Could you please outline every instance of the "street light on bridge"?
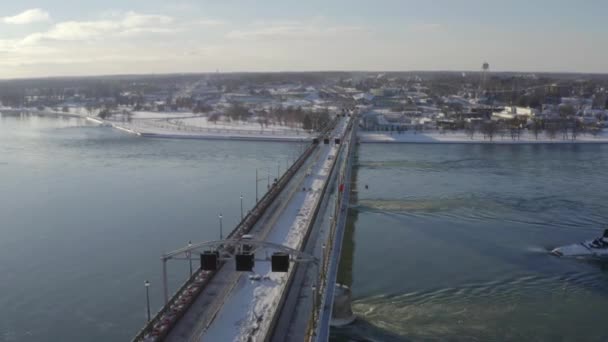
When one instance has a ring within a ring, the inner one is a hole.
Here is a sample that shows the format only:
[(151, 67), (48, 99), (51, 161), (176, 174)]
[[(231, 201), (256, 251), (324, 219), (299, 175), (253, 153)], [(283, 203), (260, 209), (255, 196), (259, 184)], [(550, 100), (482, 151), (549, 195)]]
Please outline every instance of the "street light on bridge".
[(242, 221), (244, 217), (243, 214), (243, 196), (241, 193), (240, 197), (240, 201), (241, 217), (241, 221)]
[[(188, 251), (186, 254), (189, 260), (189, 265), (190, 277), (192, 277), (193, 271), (191, 255), (191, 251)], [(188, 248), (190, 248), (192, 247), (192, 243), (190, 240), (188, 243)]]
[(259, 178), (259, 174), (258, 170), (261, 169), (265, 170), (266, 171), (267, 179), (267, 189), (271, 188), (270, 187), (270, 177), (272, 176), (270, 172), (270, 168), (266, 167), (262, 168), (256, 168), (256, 204), (259, 200), (258, 191), (258, 185), (259, 181), (263, 180), (265, 178)]
[(220, 236), (220, 240), (223, 240), (223, 230), (222, 221), (223, 215), (220, 213), (218, 217), (219, 217), (219, 222)]
[(147, 279), (144, 283), (145, 288), (146, 290), (146, 294), (147, 312), (147, 317), (148, 323), (151, 319), (150, 308), (149, 291), (149, 288), (150, 284), (148, 280)]

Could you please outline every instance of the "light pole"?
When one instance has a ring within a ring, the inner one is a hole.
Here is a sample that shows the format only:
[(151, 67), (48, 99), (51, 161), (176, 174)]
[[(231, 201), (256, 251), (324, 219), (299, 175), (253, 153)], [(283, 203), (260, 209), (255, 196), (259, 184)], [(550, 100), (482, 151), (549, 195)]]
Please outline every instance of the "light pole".
[[(189, 249), (187, 253), (187, 254), (189, 261), (189, 265), (190, 277), (192, 277), (193, 271), (191, 255), (191, 251)], [(188, 243), (188, 248), (191, 248), (192, 246), (192, 244), (190, 240)]]
[(326, 270), (327, 263), (326, 262), (326, 246), (324, 243), (322, 246), (322, 254), (323, 258), (322, 263), (322, 272), (325, 272)]
[(312, 289), (313, 309), (313, 323), (314, 321), (316, 326), (317, 314), (317, 289), (315, 285), (312, 285), (311, 291)]
[(259, 200), (258, 195), (258, 170), (256, 167), (256, 175), (255, 179), (256, 185), (256, 205)]
[(219, 222), (220, 236), (220, 240), (223, 240), (223, 235), (222, 220), (223, 216), (220, 212), (219, 217)]
[[(258, 193), (258, 182), (261, 180), (263, 180), (263, 178), (259, 178), (258, 174), (259, 176), (258, 168), (256, 168), (256, 205), (259, 200)], [(270, 173), (270, 169), (267, 167), (261, 169), (268, 170), (266, 171), (267, 175), (267, 189), (271, 188), (270, 187), (270, 178), (271, 174)]]
[(244, 217), (243, 216), (243, 196), (241, 193), (240, 197), (240, 201), (241, 215), (241, 219), (242, 221)]
[(149, 288), (150, 284), (148, 280), (147, 279), (144, 283), (145, 288), (146, 290), (146, 294), (147, 312), (147, 317), (148, 323), (151, 319), (150, 308), (149, 291)]

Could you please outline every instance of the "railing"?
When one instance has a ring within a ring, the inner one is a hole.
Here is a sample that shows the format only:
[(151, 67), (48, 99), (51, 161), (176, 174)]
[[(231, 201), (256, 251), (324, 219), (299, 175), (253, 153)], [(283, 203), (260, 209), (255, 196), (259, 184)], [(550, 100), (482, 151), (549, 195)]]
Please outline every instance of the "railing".
[[(306, 232), (299, 247), (300, 252), (304, 248), (308, 239), (309, 238), (321, 207), (321, 204), (331, 181), (332, 176), (334, 173), (335, 167), (338, 163), (337, 157), (332, 161), (328, 176), (328, 177), (321, 190), (320, 195), (316, 200), (314, 204), (314, 211), (310, 218), (306, 227)], [(284, 287), (285, 289), (281, 295), (277, 305), (278, 311), (274, 314), (268, 330), (269, 334), (265, 337), (265, 341), (270, 341), (272, 338), (272, 333), (275, 329), (279, 318), (281, 315), (281, 311), (288, 296), (291, 285), (293, 283), (295, 274), (300, 266), (296, 263), (289, 274)], [(340, 143), (336, 156), (339, 156), (344, 145)]]
[(350, 160), (353, 149), (352, 141), (355, 137), (355, 130), (353, 126), (354, 118), (347, 129), (349, 133), (348, 139), (344, 139), (344, 143), (347, 147), (344, 161), (339, 172), (339, 184), (344, 186), (343, 191), (339, 191), (334, 210), (333, 219), (330, 223), (330, 230), (328, 236), (325, 253), (321, 262), (319, 288), (314, 303), (319, 304), (312, 311), (310, 316), (305, 339), (307, 341), (314, 341), (317, 334), (318, 325), (320, 316), (319, 310), (328, 304), (322, 302), (320, 297), (327, 289), (329, 285), (333, 286), (335, 284), (328, 284), (327, 278), (328, 274), (328, 270), (335, 241), (336, 230), (340, 215), (347, 213), (343, 211), (345, 197), (348, 198), (345, 194), (347, 190), (347, 182), (350, 182)]
[[(132, 341), (143, 341), (150, 342), (163, 340), (179, 320), (187, 311), (192, 304), (207, 285), (213, 278), (217, 271), (203, 271), (198, 269), (173, 295), (169, 300), (139, 332)], [(256, 205), (227, 236), (228, 239), (237, 239), (249, 232), (258, 221), (295, 174), (314, 151), (316, 144), (311, 144), (297, 160), (292, 165), (271, 187), (263, 197), (258, 201)], [(323, 136), (333, 128), (329, 127), (320, 135)], [(334, 123), (329, 126), (335, 126), (335, 121)]]

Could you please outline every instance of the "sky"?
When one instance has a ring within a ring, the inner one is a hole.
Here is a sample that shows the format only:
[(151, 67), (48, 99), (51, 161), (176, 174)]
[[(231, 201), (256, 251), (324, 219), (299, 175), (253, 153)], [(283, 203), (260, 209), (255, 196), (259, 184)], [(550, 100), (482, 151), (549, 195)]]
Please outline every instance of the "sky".
[(484, 61), (489, 62), (491, 70), (544, 72), (551, 71), (608, 73), (608, 22), (604, 17), (608, 10), (608, 0), (531, 0), (487, 1), (469, 0), (305, 0), (176, 0), (21, 0), (0, 2), (0, 79), (34, 77), (86, 75), (199, 72), (360, 70), (371, 71), (450, 70), (479, 70)]

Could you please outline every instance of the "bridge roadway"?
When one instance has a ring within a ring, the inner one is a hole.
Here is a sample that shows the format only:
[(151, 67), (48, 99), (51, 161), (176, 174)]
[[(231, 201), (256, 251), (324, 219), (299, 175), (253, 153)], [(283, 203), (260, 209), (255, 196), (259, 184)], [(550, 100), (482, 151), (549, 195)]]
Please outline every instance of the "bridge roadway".
[(352, 129), (348, 134), (346, 148), (343, 155), (344, 159), (339, 181), (344, 185), (336, 204), (333, 224), (328, 243), (325, 261), (326, 265), (324, 269), (326, 270), (324, 279), (325, 281), (321, 290), (320, 311), (319, 316), (315, 330), (316, 341), (328, 341), (330, 332), (335, 291), (344, 235), (348, 218), (348, 208), (350, 204), (352, 165), (355, 146), (352, 142), (356, 139), (357, 127), (355, 124)]
[[(257, 280), (249, 273), (236, 272), (234, 261), (228, 261), (217, 273), (185, 314), (173, 328), (165, 341), (262, 341), (267, 339), (288, 280), (291, 273), (271, 273), (269, 262), (256, 262), (254, 273), (260, 276)], [(287, 246), (298, 250), (302, 249), (309, 232), (309, 227), (314, 225), (313, 219), (317, 209), (323, 200), (322, 191), (329, 180), (330, 172), (337, 161), (340, 145), (335, 145), (332, 140), (329, 145), (321, 143), (275, 200), (272, 206), (255, 225), (250, 232), (256, 240), (262, 240)], [(343, 137), (350, 118), (342, 118), (332, 132), (331, 137)]]
[[(335, 253), (334, 243), (337, 231), (336, 224), (343, 222), (347, 212), (342, 204), (345, 196), (349, 190), (349, 179), (345, 178), (352, 159), (348, 157), (353, 147), (351, 143), (352, 130), (345, 133), (342, 142), (342, 149), (338, 156), (334, 171), (330, 179), (328, 191), (321, 204), (321, 209), (304, 247), (304, 252), (322, 260), (319, 272), (313, 265), (307, 264), (297, 265), (291, 286), (286, 290), (286, 297), (277, 316), (277, 321), (268, 341), (278, 342), (289, 341), (327, 341), (328, 337), (318, 335), (319, 327), (331, 322), (331, 305), (323, 305), (322, 299), (331, 304), (333, 303), (333, 292), (331, 298), (325, 295), (329, 290), (333, 290), (336, 279), (329, 274), (330, 260), (335, 257), (339, 258), (339, 253)], [(312, 285), (317, 288), (317, 295), (316, 316), (312, 317), (314, 300), (311, 291)], [(330, 310), (330, 315), (325, 317), (322, 313), (326, 310)]]

